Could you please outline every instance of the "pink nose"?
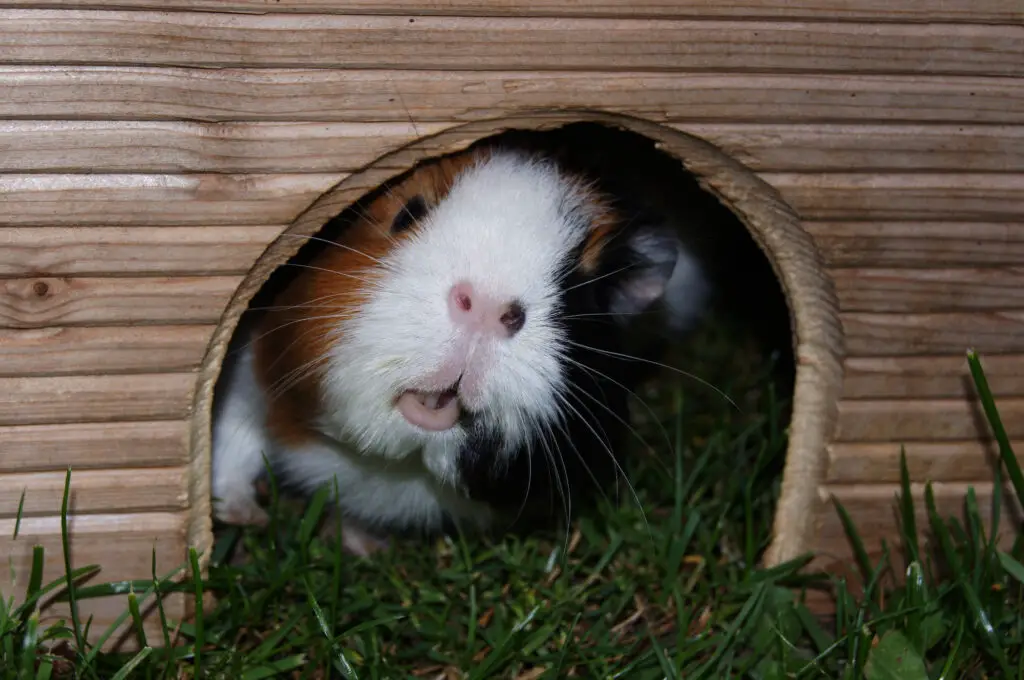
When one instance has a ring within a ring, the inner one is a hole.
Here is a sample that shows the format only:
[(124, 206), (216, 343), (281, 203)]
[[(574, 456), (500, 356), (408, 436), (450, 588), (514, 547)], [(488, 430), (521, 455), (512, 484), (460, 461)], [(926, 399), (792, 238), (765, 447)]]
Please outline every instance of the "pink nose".
[(512, 337), (522, 329), (526, 319), (525, 310), (519, 301), (497, 301), (476, 291), (469, 282), (462, 281), (454, 285), (449, 292), (448, 306), (451, 319), (458, 325), (470, 331), (503, 337)]

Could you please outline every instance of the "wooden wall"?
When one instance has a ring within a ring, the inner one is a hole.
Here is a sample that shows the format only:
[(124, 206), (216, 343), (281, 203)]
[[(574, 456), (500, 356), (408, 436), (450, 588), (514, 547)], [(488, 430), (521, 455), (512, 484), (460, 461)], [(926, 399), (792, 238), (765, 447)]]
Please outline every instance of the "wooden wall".
[[(896, 492), (898, 442), (906, 442), (914, 478), (939, 481), (938, 495), (956, 509), (965, 482), (990, 479), (962, 353), (971, 345), (985, 356), (1011, 435), (1024, 440), (1024, 13), (1020, 0), (800, 0), (659, 1), (468, 0), (0, 0), (0, 553), (23, 565), (35, 537), (54, 548), (65, 467), (75, 466), (76, 561), (103, 561), (105, 579), (146, 577), (153, 538), (167, 567), (184, 559), (189, 419), (195, 371), (228, 298), (263, 248), (320, 193), (387, 150), (462, 122), (532, 108), (595, 108), (641, 116), (706, 138), (744, 162), (781, 191), (806, 221), (837, 284), (850, 357), (827, 488), (881, 534), (892, 529), (878, 508)], [(832, 520), (824, 521), (821, 548), (842, 552), (843, 538)], [(9, 541), (20, 493), (28, 488), (20, 541)]]

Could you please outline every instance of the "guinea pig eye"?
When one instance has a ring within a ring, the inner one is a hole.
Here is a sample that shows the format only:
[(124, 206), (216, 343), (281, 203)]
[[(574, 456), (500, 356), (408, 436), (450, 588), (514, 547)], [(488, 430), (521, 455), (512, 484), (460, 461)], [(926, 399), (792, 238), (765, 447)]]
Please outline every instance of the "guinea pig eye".
[(407, 201), (400, 211), (396, 215), (392, 223), (391, 228), (392, 233), (399, 233), (408, 229), (425, 216), (428, 210), (427, 204), (424, 198), (420, 195), (416, 195)]

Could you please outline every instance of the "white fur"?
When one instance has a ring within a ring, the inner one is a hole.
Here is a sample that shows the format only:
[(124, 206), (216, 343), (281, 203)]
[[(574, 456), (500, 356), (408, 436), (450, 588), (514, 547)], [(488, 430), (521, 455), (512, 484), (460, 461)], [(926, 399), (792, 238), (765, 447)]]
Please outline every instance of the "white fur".
[(711, 288), (700, 262), (690, 253), (677, 245), (677, 259), (671, 276), (665, 286), (664, 297), (665, 305), (668, 311), (668, 323), (677, 333), (691, 330), (707, 311)]
[(265, 429), (266, 400), (253, 372), (253, 354), (247, 333), (243, 332), (238, 335), (244, 344), (233, 343), (225, 360), (219, 394), (214, 406), (212, 434), (212, 491), (216, 515), (222, 520), (240, 524), (263, 523), (265, 515), (256, 502), (254, 482), (265, 467), (264, 455), (268, 459), (273, 459), (273, 449)]
[[(446, 432), (428, 432), (410, 425), (394, 407), (394, 399), (407, 388), (444, 389), (465, 371), (461, 397), (474, 412), (496, 424), (510, 450), (524, 442), (528, 435), (556, 419), (563, 378), (559, 355), (565, 351), (555, 324), (559, 277), (566, 273), (565, 255), (585, 237), (591, 216), (568, 209), (587, 205), (582, 190), (559, 177), (553, 167), (513, 155), (498, 155), (460, 174), (448, 196), (428, 214), (416, 234), (386, 256), (386, 272), (356, 316), (340, 321), (323, 380), (326, 396), (323, 416), (317, 424), (325, 439), (301, 451), (269, 452), (286, 475), (309, 488), (338, 481), (339, 503), (347, 514), (368, 522), (388, 519), (411, 526), (437, 528), (444, 508), (457, 519), (485, 524), (488, 516), (481, 506), (462, 500), (458, 493), (457, 453), (466, 435), (458, 426)], [(262, 429), (263, 399), (252, 376), (251, 358), (243, 353), (241, 374), (227, 384), (224, 408), (214, 436), (214, 490), (231, 495), (225, 508), (250, 497), (238, 489), (259, 473), (257, 447), (270, 448)], [(491, 298), (521, 301), (526, 310), (526, 325), (513, 338), (470, 337), (448, 318), (447, 295), (453, 284), (464, 279)]]

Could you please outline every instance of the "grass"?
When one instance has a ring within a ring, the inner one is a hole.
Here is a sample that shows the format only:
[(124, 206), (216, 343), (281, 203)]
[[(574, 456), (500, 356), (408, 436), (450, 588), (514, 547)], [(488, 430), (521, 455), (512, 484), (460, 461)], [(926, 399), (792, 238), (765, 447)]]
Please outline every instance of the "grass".
[[(632, 473), (636, 494), (607, 500), (595, 515), (578, 518), (568, 536), (556, 534), (491, 542), (452, 539), (427, 546), (404, 544), (367, 562), (346, 557), (322, 521), (326, 497), (318, 495), (294, 511), (275, 513), (276, 525), (268, 532), (229, 530), (218, 538), (207, 579), (201, 580), (183, 564), (184, 582), (154, 573), (149, 581), (100, 585), (82, 584), (98, 570), (65, 562), (64, 577), (42, 583), (43, 550), (37, 547), (23, 597), (0, 602), (0, 679), (259, 678), (564, 678), (909, 678), (1024, 678), (1024, 569), (1020, 544), (1001, 552), (992, 537), (1011, 531), (997, 492), (993, 521), (983, 524), (974, 491), (965, 497), (963, 517), (940, 517), (927, 486), (928, 523), (916, 525), (905, 460), (900, 508), (903, 537), (898, 551), (872, 560), (850, 521), (846, 524), (857, 568), (855, 577), (803, 573), (809, 557), (768, 570), (757, 567), (768, 540), (786, 439), (786, 403), (775, 394), (769, 374), (722, 360), (711, 380), (738, 399), (739, 410), (687, 383), (662, 384), (643, 396), (654, 407), (637, 412), (640, 434), (657, 453), (638, 446)], [(192, 622), (164, 621), (162, 639), (149, 641), (137, 626), (140, 653), (106, 655), (84, 642), (90, 622), (75, 615), (60, 625), (40, 627), (37, 604), (56, 597), (73, 605), (92, 597), (125, 597), (124, 620), (140, 621), (140, 609), (171, 590), (184, 590), (200, 609)], [(1024, 504), (1024, 477), (1007, 440), (977, 357), (967, 356), (1005, 468), (995, 471), (998, 491), (1004, 476)], [(807, 589), (826, 587), (837, 604), (834, 619), (818, 619), (801, 601)], [(207, 591), (218, 597), (216, 606), (202, 608)]]

